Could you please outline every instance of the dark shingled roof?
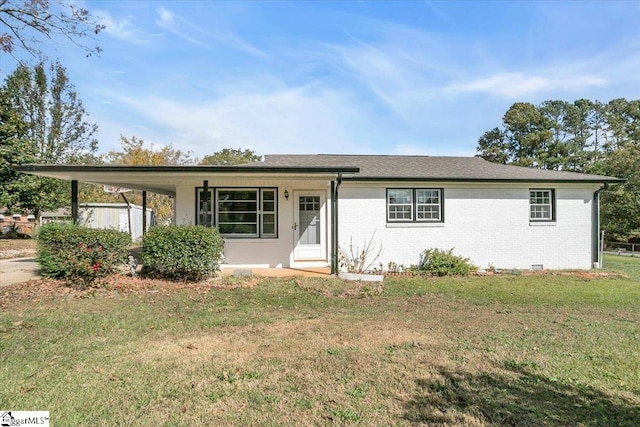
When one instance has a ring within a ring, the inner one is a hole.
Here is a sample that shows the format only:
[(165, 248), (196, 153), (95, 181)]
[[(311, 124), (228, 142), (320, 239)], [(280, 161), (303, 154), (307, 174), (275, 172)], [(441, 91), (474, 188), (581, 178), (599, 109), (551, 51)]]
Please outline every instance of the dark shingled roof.
[(247, 167), (263, 166), (272, 167), (312, 167), (323, 166), (344, 167), (348, 166), (360, 168), (360, 172), (349, 178), (355, 180), (428, 180), (451, 181), (481, 181), (578, 182), (605, 183), (624, 182), (624, 180), (613, 177), (562, 171), (553, 171), (534, 168), (497, 164), (475, 157), (442, 157), (420, 156), (380, 155), (340, 155), (319, 154), (315, 155), (266, 155), (264, 161), (243, 165)]

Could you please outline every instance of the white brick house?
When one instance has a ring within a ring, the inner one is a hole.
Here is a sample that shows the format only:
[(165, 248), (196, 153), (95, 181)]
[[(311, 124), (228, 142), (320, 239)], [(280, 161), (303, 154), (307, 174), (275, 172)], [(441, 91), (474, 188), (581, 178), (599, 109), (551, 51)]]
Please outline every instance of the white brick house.
[(339, 250), (351, 242), (361, 246), (371, 239), (381, 250), (378, 262), (385, 268), (391, 263), (409, 265), (418, 263), (421, 252), (428, 248), (453, 249), (454, 253), (467, 257), (480, 268), (501, 268), (588, 269), (598, 262), (598, 192), (609, 184), (622, 181), (611, 177), (492, 164), (479, 158), (411, 156), (308, 155), (267, 155), (263, 161), (239, 166), (104, 166), (24, 165), (18, 169), (23, 172), (69, 180), (105, 184), (175, 196), (175, 222), (179, 224), (202, 224), (218, 227), (225, 240), (225, 256), (228, 267), (302, 267), (329, 266), (336, 270)]

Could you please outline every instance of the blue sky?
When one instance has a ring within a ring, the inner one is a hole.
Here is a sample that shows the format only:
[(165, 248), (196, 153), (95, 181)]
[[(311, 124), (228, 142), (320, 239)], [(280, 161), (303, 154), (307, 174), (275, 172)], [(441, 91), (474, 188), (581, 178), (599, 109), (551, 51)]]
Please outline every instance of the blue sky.
[[(102, 17), (107, 28), (97, 39), (104, 53), (88, 58), (72, 44), (56, 40), (41, 44), (42, 52), (64, 65), (94, 123), (98, 123), (100, 151), (119, 150), (119, 135), (134, 136), (157, 145), (169, 145), (202, 156), (226, 147), (254, 149), (258, 154), (332, 153), (474, 155), (478, 138), (486, 131), (501, 124), (503, 113), (516, 101), (539, 103), (550, 98), (573, 101), (582, 97), (605, 102), (615, 98), (640, 99), (640, 2), (524, 2), (366, 1), (348, 2), (116, 1), (84, 1), (94, 15)], [(3, 79), (14, 67), (12, 58), (4, 57), (1, 71)]]

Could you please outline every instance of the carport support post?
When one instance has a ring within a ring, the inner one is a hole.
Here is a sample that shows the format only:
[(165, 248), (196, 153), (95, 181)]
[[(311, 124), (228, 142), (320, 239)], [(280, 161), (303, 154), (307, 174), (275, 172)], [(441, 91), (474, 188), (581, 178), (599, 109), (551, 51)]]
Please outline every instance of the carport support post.
[(147, 193), (146, 191), (142, 191), (142, 215), (143, 213), (142, 220), (142, 234), (143, 236), (146, 232), (147, 228), (147, 215), (146, 217), (147, 209)]
[(78, 222), (78, 180), (71, 180), (71, 212), (72, 222), (77, 225)]

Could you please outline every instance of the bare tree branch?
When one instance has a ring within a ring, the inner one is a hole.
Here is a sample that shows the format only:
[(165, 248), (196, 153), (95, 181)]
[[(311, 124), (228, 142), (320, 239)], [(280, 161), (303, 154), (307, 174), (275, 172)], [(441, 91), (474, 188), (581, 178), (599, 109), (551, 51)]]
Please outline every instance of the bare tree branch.
[(52, 39), (58, 35), (66, 38), (86, 52), (87, 56), (101, 52), (100, 46), (91, 47), (81, 42), (80, 39), (95, 40), (95, 35), (105, 28), (99, 18), (92, 16), (88, 10), (59, 0), (57, 6), (52, 6), (48, 0), (0, 0), (0, 21), (2, 29), (0, 35), (0, 51), (13, 55), (18, 48), (36, 57), (41, 56), (41, 52), (36, 46), (43, 38)]

